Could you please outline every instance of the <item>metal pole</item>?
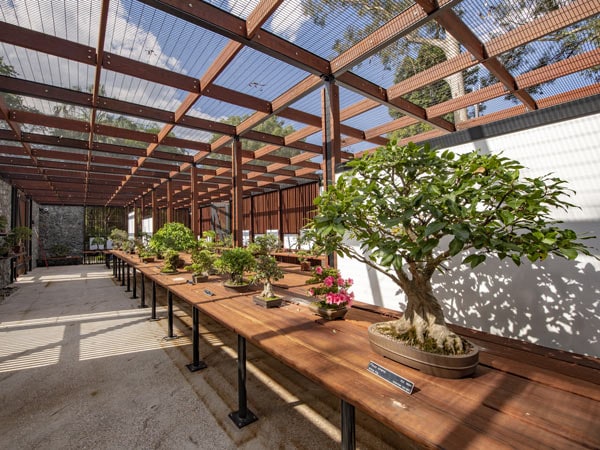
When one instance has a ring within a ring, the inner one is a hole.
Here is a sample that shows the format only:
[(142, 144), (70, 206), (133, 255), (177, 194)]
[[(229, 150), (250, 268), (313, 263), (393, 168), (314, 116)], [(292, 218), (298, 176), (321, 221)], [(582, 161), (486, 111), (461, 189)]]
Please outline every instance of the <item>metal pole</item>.
[(229, 414), (229, 416), (236, 425), (241, 428), (258, 420), (255, 414), (247, 408), (246, 385), (246, 340), (242, 336), (238, 334), (238, 404), (239, 410)]
[(130, 271), (130, 267), (129, 263), (126, 263), (126, 269), (127, 285), (126, 292), (130, 292), (131, 290), (131, 282)]
[(137, 281), (136, 270), (135, 266), (132, 267), (133, 273), (132, 275), (133, 279), (133, 288), (132, 299), (136, 299), (137, 297)]
[(151, 320), (158, 320), (156, 313), (156, 284), (154, 280), (152, 280), (152, 304), (151, 302), (152, 309)]
[(125, 286), (125, 261), (123, 260), (121, 260), (121, 286)]
[(353, 450), (356, 448), (355, 427), (355, 410), (354, 406), (348, 403), (341, 399), (341, 432), (342, 450)]
[(200, 359), (199, 350), (199, 312), (196, 307), (192, 307), (193, 325), (193, 363), (186, 366), (190, 372), (194, 372), (203, 369), (207, 367), (206, 363)]
[(145, 303), (145, 276), (143, 272), (140, 272), (141, 276), (141, 299), (140, 308), (146, 308), (147, 306)]
[(168, 335), (163, 339), (171, 340), (169, 339), (174, 339), (178, 338), (178, 336), (174, 334), (173, 327), (173, 295), (171, 291), (167, 289), (168, 309)]

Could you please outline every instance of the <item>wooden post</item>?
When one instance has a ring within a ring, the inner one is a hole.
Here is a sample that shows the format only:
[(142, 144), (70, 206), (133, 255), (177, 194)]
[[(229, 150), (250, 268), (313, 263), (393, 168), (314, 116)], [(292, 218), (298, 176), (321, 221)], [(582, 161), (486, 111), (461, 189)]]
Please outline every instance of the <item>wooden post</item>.
[[(341, 162), (341, 146), (340, 123), (339, 92), (339, 87), (335, 84), (333, 79), (327, 79), (322, 94), (322, 122), (323, 144), (323, 185), (325, 189), (335, 182), (335, 166)], [(328, 254), (328, 266), (335, 267), (336, 263), (334, 254)]]
[(145, 197), (144, 199), (145, 194), (142, 194), (141, 198), (140, 199), (141, 203), (140, 210), (140, 231), (143, 231), (143, 221), (145, 217)]
[(191, 189), (190, 187), (191, 195), (191, 228), (193, 232), (196, 237), (201, 234), (200, 229), (200, 211), (198, 207), (198, 171), (196, 163), (193, 163), (191, 169)]
[(243, 202), (242, 157), (242, 148), (239, 136), (235, 135), (232, 145), (232, 208), (232, 230), (234, 246), (242, 246), (243, 242), (242, 232), (243, 222)]
[(166, 185), (167, 189), (167, 204), (166, 219), (167, 223), (170, 223), (174, 221), (174, 217), (173, 196), (173, 191), (172, 180), (170, 177), (167, 181)]
[(159, 216), (157, 200), (156, 195), (156, 188), (154, 188), (153, 187), (151, 196), (152, 204), (152, 217), (153, 221), (152, 232), (154, 234), (158, 231), (159, 227)]

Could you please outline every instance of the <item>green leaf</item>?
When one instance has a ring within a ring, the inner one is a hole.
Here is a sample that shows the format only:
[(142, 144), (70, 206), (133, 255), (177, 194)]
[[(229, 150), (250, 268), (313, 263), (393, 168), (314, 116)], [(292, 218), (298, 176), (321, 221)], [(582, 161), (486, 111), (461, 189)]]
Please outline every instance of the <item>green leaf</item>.
[(424, 232), (424, 237), (426, 237), (432, 234), (434, 234), (438, 232), (447, 226), (447, 222), (433, 222), (427, 225)]
[(485, 255), (472, 254), (465, 258), (462, 262), (462, 264), (470, 264), (472, 269), (474, 268), (478, 265), (485, 261), (486, 257)]
[(464, 246), (464, 242), (457, 238), (455, 238), (450, 242), (449, 247), (450, 255), (453, 256), (457, 254), (462, 250)]
[(453, 225), (452, 227), (452, 231), (455, 237), (465, 242), (469, 239), (471, 233), (469, 228), (466, 224), (460, 223), (462, 224)]
[(578, 253), (575, 249), (569, 248), (561, 248), (559, 251), (570, 260), (572, 260), (576, 258), (578, 254)]

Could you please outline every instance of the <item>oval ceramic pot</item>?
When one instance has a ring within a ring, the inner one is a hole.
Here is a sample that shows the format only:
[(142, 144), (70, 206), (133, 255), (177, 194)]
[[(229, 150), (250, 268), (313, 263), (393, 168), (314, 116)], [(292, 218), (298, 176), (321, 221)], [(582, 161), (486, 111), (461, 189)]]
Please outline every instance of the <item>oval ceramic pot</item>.
[(479, 359), (479, 349), (473, 343), (469, 342), (471, 349), (469, 353), (462, 355), (443, 355), (426, 352), (406, 344), (398, 340), (378, 332), (375, 327), (380, 324), (376, 323), (368, 327), (369, 340), (372, 349), (379, 354), (400, 363), (434, 376), (445, 378), (461, 378), (470, 376), (475, 372)]
[(283, 302), (283, 298), (281, 297), (277, 297), (270, 299), (265, 299), (265, 298), (258, 295), (254, 295), (253, 298), (254, 303), (262, 307), (267, 308), (271, 308), (280, 307)]
[(315, 301), (309, 305), (309, 309), (326, 320), (330, 320), (343, 319), (347, 313), (350, 308), (344, 307), (334, 309), (330, 308), (324, 308), (320, 306)]

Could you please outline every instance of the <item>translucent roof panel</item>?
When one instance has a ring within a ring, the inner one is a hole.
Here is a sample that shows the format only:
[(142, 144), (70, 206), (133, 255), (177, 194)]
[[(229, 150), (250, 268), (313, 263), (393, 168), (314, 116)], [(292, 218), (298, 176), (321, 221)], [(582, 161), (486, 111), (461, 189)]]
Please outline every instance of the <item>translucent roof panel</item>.
[(64, 0), (60, 1), (46, 0), (38, 0), (36, 1), (12, 1), (0, 2), (0, 20), (16, 25), (82, 44), (95, 47), (98, 39), (98, 25), (100, 21), (101, 2), (94, 0)]
[(208, 143), (212, 141), (215, 137), (220, 137), (220, 135), (201, 130), (200, 130), (179, 126), (174, 127), (174, 128), (169, 136), (173, 136), (179, 138), (199, 142)]
[(223, 122), (234, 116), (240, 117), (250, 115), (255, 112), (253, 110), (228, 103), (207, 97), (203, 96), (194, 104), (192, 109), (189, 111), (189, 115), (206, 119), (218, 122)]
[(292, 108), (300, 110), (301, 111), (318, 116), (320, 117), (322, 108), (321, 95), (321, 91), (322, 90), (318, 89), (306, 95), (289, 106)]
[(101, 71), (101, 80), (102, 94), (108, 97), (143, 105), (172, 112), (174, 112), (188, 93), (175, 88), (134, 77), (106, 70)]
[(380, 106), (376, 108), (365, 112), (342, 122), (344, 124), (360, 130), (366, 130), (384, 124), (393, 120), (389, 113), (389, 108), (384, 106)]
[(217, 79), (214, 83), (262, 99), (273, 100), (307, 77), (305, 72), (245, 46)]
[(250, 14), (255, 8), (259, 4), (259, 0), (207, 0), (207, 3), (211, 4), (216, 7), (225, 11), (242, 19), (246, 20)]
[(0, 57), (6, 65), (11, 66), (12, 70), (8, 75), (27, 80), (59, 87), (87, 92), (91, 92), (91, 88), (94, 79), (95, 67), (43, 53), (4, 43), (0, 43)]
[(347, 49), (357, 40), (361, 39), (393, 18), (408, 6), (413, 2), (392, 2), (384, 0), (375, 0), (367, 2), (330, 2), (316, 0), (309, 2), (300, 2), (296, 0), (284, 0), (275, 13), (265, 24), (263, 28), (324, 58), (331, 59)]
[(104, 50), (138, 61), (199, 78), (203, 74), (226, 43), (227, 39), (197, 26), (140, 2), (129, 1), (127, 2), (111, 2), (106, 33)]

